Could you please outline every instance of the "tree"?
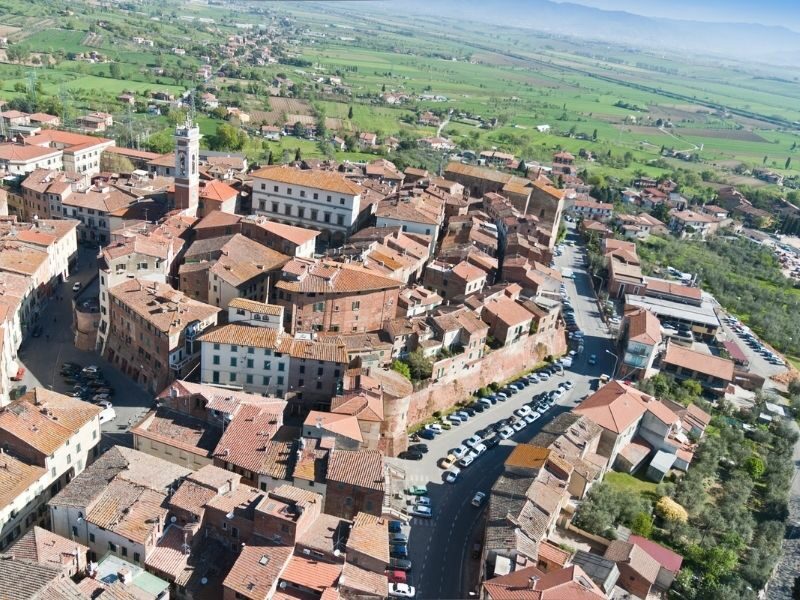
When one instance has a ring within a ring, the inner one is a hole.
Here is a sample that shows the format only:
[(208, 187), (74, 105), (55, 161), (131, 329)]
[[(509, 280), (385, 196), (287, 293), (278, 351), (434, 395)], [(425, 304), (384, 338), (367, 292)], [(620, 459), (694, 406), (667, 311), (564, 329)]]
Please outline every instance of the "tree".
[(354, 119), (353, 118), (353, 108), (351, 105), (348, 110), (348, 113), (347, 118), (350, 120)]
[(699, 382), (691, 379), (687, 379), (680, 384), (691, 396), (696, 397), (701, 396), (702, 392), (702, 387)]
[(643, 512), (636, 515), (631, 526), (631, 530), (638, 535), (647, 538), (651, 537), (653, 529), (653, 522), (651, 516), (647, 513)]
[(787, 157), (785, 164), (785, 169), (789, 170), (791, 163), (791, 157)]
[(302, 122), (298, 121), (293, 124), (293, 135), (296, 137), (304, 137), (306, 134), (306, 127)]
[(744, 466), (753, 481), (760, 479), (763, 475), (765, 471), (765, 465), (763, 460), (758, 454), (752, 454), (746, 461)]
[(168, 128), (159, 132), (152, 134), (147, 140), (146, 145), (149, 151), (165, 154), (171, 152), (174, 148), (175, 143), (171, 132)]
[(416, 381), (424, 380), (431, 377), (433, 365), (431, 361), (424, 354), (421, 349), (418, 349), (408, 354), (406, 361), (409, 367), (412, 379)]
[(392, 370), (393, 370), (399, 373), (407, 379), (410, 380), (412, 379), (410, 369), (408, 365), (404, 362), (398, 360), (394, 360), (391, 366)]
[(302, 159), (301, 149), (298, 147), (295, 152), (295, 156), (294, 160), (299, 163)]
[(762, 164), (766, 164), (767, 160), (768, 160), (768, 156), (766, 155), (763, 157)]
[(114, 62), (109, 65), (109, 74), (111, 78), (116, 79), (120, 79), (121, 69), (118, 63)]
[(596, 141), (598, 137), (598, 130), (595, 128), (593, 132), (592, 137), (593, 141)]
[(268, 155), (267, 162), (268, 165), (273, 165), (274, 163), (274, 156), (272, 151), (270, 151)]
[(239, 150), (243, 148), (247, 139), (247, 134), (243, 131), (234, 127), (227, 123), (223, 123), (218, 126), (215, 133), (210, 140), (210, 144), (214, 149), (221, 150)]

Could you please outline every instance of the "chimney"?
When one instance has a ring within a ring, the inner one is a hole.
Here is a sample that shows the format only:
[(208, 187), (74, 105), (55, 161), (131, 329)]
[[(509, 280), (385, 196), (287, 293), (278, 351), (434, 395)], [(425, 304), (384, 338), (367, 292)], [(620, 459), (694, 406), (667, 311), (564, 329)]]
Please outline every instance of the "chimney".
[(528, 589), (531, 590), (535, 590), (540, 577), (536, 576), (531, 576), (528, 580)]
[(121, 581), (123, 585), (128, 586), (132, 581), (132, 575), (131, 571), (124, 567), (117, 570), (117, 578)]

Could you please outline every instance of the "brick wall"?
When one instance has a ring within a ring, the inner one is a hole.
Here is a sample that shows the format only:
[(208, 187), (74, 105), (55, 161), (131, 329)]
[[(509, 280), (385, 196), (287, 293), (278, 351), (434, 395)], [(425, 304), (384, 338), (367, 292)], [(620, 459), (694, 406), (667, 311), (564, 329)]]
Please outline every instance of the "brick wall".
[[(406, 411), (387, 412), (385, 430), (394, 434), (384, 442), (384, 450), (391, 456), (407, 448), (406, 428), (431, 417), (434, 412), (448, 409), (459, 401), (467, 399), (472, 393), (493, 382), (506, 380), (535, 365), (549, 355), (561, 355), (567, 351), (566, 340), (563, 329), (556, 329), (533, 336), (526, 336), (518, 343), (492, 352), (480, 360), (469, 362), (464, 360), (464, 354), (434, 363), (434, 375), (443, 367), (445, 373), (430, 385), (410, 395)], [(401, 422), (405, 414), (405, 423)]]

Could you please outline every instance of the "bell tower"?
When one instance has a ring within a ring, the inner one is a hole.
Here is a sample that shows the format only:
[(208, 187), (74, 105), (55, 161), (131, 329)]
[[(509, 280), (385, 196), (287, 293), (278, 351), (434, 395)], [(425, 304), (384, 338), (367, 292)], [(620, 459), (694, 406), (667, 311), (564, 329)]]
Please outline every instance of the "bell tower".
[(190, 215), (195, 216), (197, 212), (199, 197), (199, 144), (201, 136), (198, 126), (187, 118), (186, 122), (176, 126), (175, 135), (175, 208), (181, 210)]

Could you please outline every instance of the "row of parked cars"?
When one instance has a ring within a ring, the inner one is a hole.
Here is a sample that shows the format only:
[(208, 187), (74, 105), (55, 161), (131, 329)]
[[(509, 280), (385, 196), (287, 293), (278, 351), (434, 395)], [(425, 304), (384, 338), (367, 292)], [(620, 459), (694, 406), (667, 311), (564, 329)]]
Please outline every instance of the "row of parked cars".
[(116, 416), (111, 399), (115, 392), (109, 382), (105, 380), (100, 369), (94, 365), (83, 367), (79, 364), (72, 362), (66, 362), (61, 365), (60, 373), (67, 384), (73, 384), (73, 388), (69, 395), (73, 397), (92, 402), (101, 406), (103, 410), (100, 415), (100, 424), (113, 420)]
[(761, 342), (749, 329), (733, 316), (729, 316), (721, 319), (726, 323), (734, 330), (751, 349), (763, 356), (765, 360), (771, 364), (778, 366), (786, 366), (785, 361)]
[(411, 569), (411, 562), (408, 558), (407, 546), (408, 542), (408, 535), (403, 531), (404, 523), (398, 520), (390, 520), (388, 524), (388, 539), (390, 546), (390, 563), (386, 573), (389, 583), (389, 596), (397, 598), (415, 598), (417, 589), (409, 583), (408, 573)]
[[(477, 432), (465, 440), (458, 447), (451, 449), (449, 453), (439, 461), (439, 466), (444, 469), (443, 480), (448, 483), (456, 483), (463, 469), (469, 468), (477, 459), (499, 444), (501, 440), (508, 439), (528, 426), (534, 423), (552, 407), (565, 392), (573, 387), (573, 381), (563, 381), (556, 390), (539, 393), (529, 402), (514, 411), (513, 416), (496, 422)], [(538, 375), (531, 375), (524, 378), (527, 385), (541, 380)], [(497, 392), (497, 401), (505, 396), (505, 392)], [(514, 385), (515, 393), (519, 391)], [(486, 399), (492, 401), (492, 397)]]

